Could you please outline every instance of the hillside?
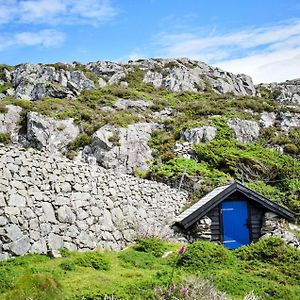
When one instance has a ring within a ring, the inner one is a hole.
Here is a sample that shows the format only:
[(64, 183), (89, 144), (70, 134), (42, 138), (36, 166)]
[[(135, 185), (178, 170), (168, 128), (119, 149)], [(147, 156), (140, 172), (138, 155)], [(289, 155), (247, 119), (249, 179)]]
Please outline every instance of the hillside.
[[(14, 299), (156, 299), (199, 299), (199, 293), (207, 295), (207, 299), (283, 299), (299, 299), (299, 250), (288, 246), (280, 239), (271, 237), (233, 251), (209, 242), (198, 242), (190, 245), (182, 256), (176, 254), (181, 244), (163, 242), (157, 239), (142, 239), (139, 244), (119, 252), (113, 250), (119, 250), (144, 237), (155, 236), (170, 238), (170, 223), (186, 207), (214, 188), (235, 180), (295, 212), (294, 224), (300, 220), (300, 79), (254, 86), (250, 77), (243, 74), (235, 75), (198, 61), (183, 59), (153, 59), (130, 61), (126, 64), (110, 62), (41, 64), (0, 65), (0, 259), (9, 259), (0, 263), (0, 299)], [(299, 228), (292, 224), (293, 236), (286, 222), (284, 227), (295, 247), (299, 247)], [(31, 252), (49, 254), (57, 258), (35, 254), (17, 258), (10, 257)], [(182, 294), (179, 289), (188, 287), (193, 296)], [(165, 294), (174, 282), (177, 286), (170, 296)], [(173, 251), (168, 257), (162, 257), (165, 251)], [(110, 250), (89, 252), (98, 248)]]
[(0, 88), (0, 138), (2, 142), (32, 147), (51, 153), (61, 153), (72, 159), (86, 161), (110, 169), (163, 182), (177, 188), (183, 174), (183, 187), (192, 194), (201, 195), (216, 186), (237, 179), (299, 214), (300, 141), (299, 137), (300, 117), (299, 97), (300, 93), (300, 80), (254, 86), (250, 77), (243, 75), (237, 75), (209, 66), (204, 63), (183, 58), (175, 60), (154, 59), (134, 61), (123, 64), (108, 62), (97, 62), (84, 65), (76, 62), (69, 64), (38, 65), (26, 64), (15, 66), (1, 65)]

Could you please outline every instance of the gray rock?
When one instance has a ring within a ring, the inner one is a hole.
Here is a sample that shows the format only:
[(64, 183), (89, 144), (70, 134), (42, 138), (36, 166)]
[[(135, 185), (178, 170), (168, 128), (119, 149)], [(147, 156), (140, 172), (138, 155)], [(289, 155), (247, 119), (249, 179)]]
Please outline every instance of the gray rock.
[(273, 127), (275, 123), (276, 119), (276, 114), (273, 112), (264, 112), (261, 114), (260, 125), (264, 128), (266, 128)]
[(42, 98), (49, 97), (63, 98), (67, 97), (69, 98), (78, 95), (80, 91), (85, 90), (94, 89), (95, 87), (94, 83), (90, 80), (80, 71), (69, 71), (62, 69), (57, 69), (51, 66), (28, 64), (21, 64), (15, 68), (15, 69), (12, 73), (12, 82), (15, 89), (15, 97), (28, 100), (38, 100)]
[(12, 241), (18, 240), (19, 239), (23, 237), (23, 234), (19, 227), (20, 226), (18, 226), (14, 224), (7, 226), (6, 229), (6, 236)]
[(280, 83), (261, 84), (257, 86), (259, 90), (260, 89), (264, 89), (268, 90), (271, 95), (271, 99), (272, 98), (280, 102), (288, 101), (291, 102), (300, 103), (300, 79), (297, 79), (293, 80), (288, 80), (284, 82)]
[(92, 141), (91, 146), (84, 149), (88, 156), (94, 156), (99, 164), (103, 167), (109, 169), (116, 169), (120, 172), (131, 174), (136, 170), (148, 170), (150, 161), (153, 160), (152, 154), (153, 150), (148, 146), (148, 142), (151, 137), (151, 133), (153, 129), (157, 128), (157, 124), (153, 123), (136, 123), (128, 126), (128, 128), (116, 128), (109, 125), (106, 125), (98, 130), (92, 137)]
[(300, 127), (300, 114), (298, 113), (285, 112), (281, 112), (280, 115), (280, 126), (282, 130), (287, 131), (292, 127)]
[(47, 254), (47, 247), (45, 239), (41, 239), (33, 243), (30, 249), (30, 252), (33, 253)]
[(28, 237), (26, 236), (24, 236), (19, 239), (13, 242), (11, 245), (10, 251), (15, 255), (17, 255), (17, 256), (26, 254), (28, 252), (30, 248), (30, 241)]
[(9, 206), (24, 207), (26, 206), (26, 198), (18, 194), (14, 193), (12, 195), (11, 193), (8, 200), (8, 204)]
[(55, 217), (55, 213), (52, 204), (47, 202), (44, 202), (41, 204), (44, 212), (43, 219), (44, 222), (56, 223), (57, 221)]
[(76, 219), (76, 217), (72, 210), (67, 206), (66, 205), (61, 207), (57, 210), (57, 217), (60, 222), (65, 223), (74, 223)]
[(27, 142), (29, 146), (36, 148), (40, 150), (45, 150), (51, 153), (55, 153), (59, 151), (63, 152), (66, 148), (66, 146), (78, 136), (79, 132), (78, 126), (74, 125), (72, 119), (63, 120), (61, 121), (55, 120), (51, 118), (46, 117), (34, 112), (29, 112), (27, 118)]
[(118, 99), (113, 105), (115, 108), (123, 110), (133, 109), (137, 109), (143, 111), (152, 106), (153, 106), (153, 102), (149, 101), (139, 100), (135, 100), (135, 101), (127, 99)]
[(22, 109), (20, 107), (12, 105), (6, 105), (7, 111), (8, 112), (1, 114), (0, 112), (0, 133), (5, 133), (9, 134), (13, 143), (17, 143), (18, 141), (18, 133), (20, 129), (20, 122), (21, 118), (20, 116)]
[(233, 119), (229, 119), (227, 122), (228, 125), (234, 132), (238, 141), (244, 143), (248, 143), (256, 141), (258, 138), (260, 129), (258, 123), (254, 121), (245, 120), (241, 120), (237, 118)]
[(48, 237), (48, 248), (51, 250), (58, 250), (62, 248), (63, 248), (63, 238), (60, 236), (56, 234), (52, 233), (50, 233)]
[(201, 127), (196, 127), (189, 129), (187, 129), (181, 132), (181, 138), (187, 141), (192, 144), (197, 144), (203, 142), (208, 142), (215, 138), (216, 134), (216, 128), (213, 126), (203, 126)]

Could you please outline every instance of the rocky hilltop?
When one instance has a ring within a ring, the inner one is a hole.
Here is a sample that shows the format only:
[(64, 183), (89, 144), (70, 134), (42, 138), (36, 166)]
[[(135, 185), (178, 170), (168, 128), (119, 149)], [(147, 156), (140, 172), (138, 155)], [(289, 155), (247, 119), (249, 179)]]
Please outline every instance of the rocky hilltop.
[(127, 78), (131, 76), (133, 72), (141, 71), (144, 83), (148, 83), (157, 88), (163, 88), (169, 91), (176, 92), (188, 91), (195, 92), (199, 92), (204, 91), (209, 88), (218, 93), (224, 93), (231, 92), (236, 95), (255, 95), (255, 88), (250, 77), (242, 74), (236, 75), (210, 66), (204, 63), (187, 59), (169, 60), (171, 59), (150, 59), (148, 60), (130, 61), (126, 64), (116, 63), (105, 61), (94, 62), (83, 65), (77, 63), (69, 64), (56, 64), (52, 65), (32, 64), (23, 64), (13, 67), (2, 67), (3, 70), (0, 83), (10, 86), (0, 95), (0, 99), (6, 96), (12, 96), (19, 99), (38, 100), (45, 97), (68, 98), (78, 96), (81, 91), (93, 89), (107, 85), (117, 85), (128, 86)]
[(42, 64), (22, 64), (15, 66), (0, 65), (0, 143), (26, 147), (32, 147), (49, 155), (65, 156), (77, 162), (82, 161), (120, 172), (163, 182), (176, 187), (183, 187), (193, 194), (201, 194), (220, 184), (235, 180), (240, 180), (295, 211), (300, 213), (299, 188), (300, 167), (299, 163), (300, 147), (300, 79), (280, 83), (262, 84), (254, 86), (251, 78), (243, 74), (236, 75), (208, 65), (202, 62), (183, 58), (179, 59), (148, 59), (118, 63), (103, 61), (81, 64), (77, 62), (70, 64), (59, 63), (50, 65)]

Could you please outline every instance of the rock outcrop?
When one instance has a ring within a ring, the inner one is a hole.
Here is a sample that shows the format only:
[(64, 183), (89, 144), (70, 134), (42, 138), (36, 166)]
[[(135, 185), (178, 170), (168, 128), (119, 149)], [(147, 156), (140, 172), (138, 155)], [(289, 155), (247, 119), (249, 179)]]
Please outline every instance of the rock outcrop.
[(7, 109), (7, 113), (0, 113), (0, 133), (4, 133), (9, 134), (10, 138), (13, 143), (17, 143), (18, 141), (18, 133), (20, 129), (20, 125), (21, 117), (20, 115), (22, 110), (20, 107), (12, 105), (8, 105), (4, 107)]
[[(79, 66), (76, 64), (65, 64), (61, 63), (53, 65), (31, 64), (21, 64), (14, 67), (11, 71), (4, 69), (1, 75), (7, 83), (11, 85), (13, 89), (8, 89), (1, 97), (7, 95), (29, 100), (38, 100), (46, 97), (65, 98), (71, 98), (76, 96), (83, 90), (88, 90), (97, 88), (102, 88), (106, 85), (119, 85), (125, 87), (129, 85), (128, 76), (132, 76), (135, 72), (139, 72), (136, 79), (152, 85), (156, 88), (164, 88), (169, 91), (176, 92), (189, 91), (194, 92), (213, 91), (221, 94), (228, 93), (232, 93), (236, 95), (246, 95), (253, 96), (257, 93), (250, 77), (243, 74), (235, 75), (217, 68), (212, 67), (202, 62), (188, 59), (189, 58), (182, 58), (180, 59), (150, 59), (130, 61), (127, 64), (104, 61), (94, 62)], [(93, 80), (88, 79), (82, 69), (94, 73)]]
[(192, 92), (203, 91), (211, 89), (220, 94), (231, 92), (236, 95), (255, 95), (256, 91), (251, 78), (243, 74), (237, 75), (212, 67), (204, 63), (186, 58), (179, 59), (149, 59), (134, 61), (130, 61), (126, 64), (119, 64), (108, 62), (96, 62), (87, 64), (88, 69), (105, 78), (109, 84), (117, 84), (126, 81), (126, 76), (132, 72), (137, 70), (141, 70), (143, 74), (143, 81), (157, 88), (164, 88), (173, 92), (190, 91)]
[(82, 163), (74, 163), (69, 160), (32, 150), (27, 150), (10, 147), (0, 147), (0, 259), (5, 259), (9, 257), (33, 252), (57, 255), (60, 248), (84, 251), (97, 248), (119, 249), (136, 240), (139, 236), (154, 235), (166, 237), (172, 234), (170, 227), (175, 217), (181, 210), (187, 199), (185, 194), (162, 184), (137, 178), (131, 176), (113, 172), (109, 172), (100, 167), (92, 166)]
[(243, 120), (236, 118), (232, 119), (229, 119), (227, 123), (230, 128), (234, 131), (237, 140), (242, 143), (248, 143), (256, 141), (259, 136), (260, 127), (259, 126), (257, 122), (253, 121), (245, 120)]
[(27, 131), (25, 139), (25, 145), (33, 147), (40, 150), (46, 151), (51, 153), (64, 152), (67, 145), (77, 137), (79, 133), (79, 127), (73, 124), (73, 119), (59, 120), (55, 120), (51, 118), (43, 116), (39, 114), (34, 112), (30, 112), (27, 116)]
[(69, 98), (76, 96), (83, 90), (95, 89), (94, 82), (89, 79), (80, 71), (74, 70), (75, 71), (70, 71), (60, 68), (56, 69), (55, 67), (51, 66), (36, 64), (22, 64), (17, 66), (16, 66), (11, 76), (16, 98), (31, 100), (38, 100), (46, 97)]
[(196, 127), (188, 129), (185, 130), (181, 132), (181, 138), (186, 141), (192, 144), (197, 144), (203, 142), (208, 142), (214, 139), (216, 135), (216, 127), (212, 126), (202, 126), (200, 127)]
[(128, 126), (128, 128), (119, 128), (109, 125), (105, 125), (93, 134), (91, 145), (86, 147), (83, 152), (84, 157), (94, 156), (99, 164), (100, 165), (106, 168), (118, 170), (120, 172), (130, 174), (137, 170), (145, 171), (149, 169), (149, 164), (153, 158), (152, 155), (153, 150), (148, 145), (152, 130), (158, 127), (158, 125), (154, 123), (136, 123)]
[(266, 92), (270, 93), (270, 98), (274, 99), (281, 102), (284, 101), (294, 102), (299, 104), (300, 102), (300, 79), (296, 79), (294, 80), (288, 80), (284, 82), (280, 83), (261, 84), (257, 86), (259, 90), (264, 91), (268, 91)]

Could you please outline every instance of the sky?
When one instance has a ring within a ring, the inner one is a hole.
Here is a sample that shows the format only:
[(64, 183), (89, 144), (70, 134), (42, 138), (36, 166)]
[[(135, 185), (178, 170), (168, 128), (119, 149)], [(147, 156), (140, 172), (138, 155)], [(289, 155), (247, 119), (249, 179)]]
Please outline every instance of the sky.
[(266, 82), (279, 82), (300, 77), (300, 0), (247, 0), (243, 1), (223, 0), (208, 1), (204, 0), (18, 0), (0, 0), (0, 63), (14, 65), (27, 62), (32, 63), (78, 62), (85, 63), (92, 61), (105, 60), (120, 62), (142, 58), (173, 58), (186, 57), (202, 61), (234, 73), (243, 73), (252, 76), (255, 83)]

